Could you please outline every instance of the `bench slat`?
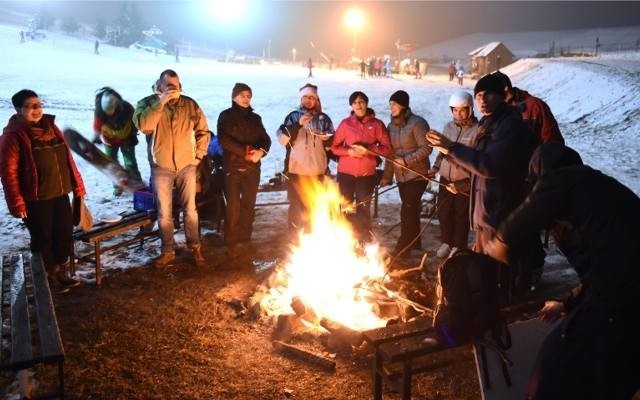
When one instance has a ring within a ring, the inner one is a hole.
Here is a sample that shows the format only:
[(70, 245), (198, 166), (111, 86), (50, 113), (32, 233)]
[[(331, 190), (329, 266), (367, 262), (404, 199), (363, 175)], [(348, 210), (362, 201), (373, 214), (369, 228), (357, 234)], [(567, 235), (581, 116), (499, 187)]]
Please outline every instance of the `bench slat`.
[(40, 341), (40, 349), (42, 361), (46, 363), (57, 362), (64, 358), (64, 351), (60, 335), (54, 307), (41, 256), (38, 252), (32, 255), (30, 264), (33, 279), (34, 297)]
[(33, 362), (32, 340), (30, 326), (26, 288), (25, 276), (23, 266), (23, 259), (22, 254), (11, 256), (10, 263), (11, 272), (10, 289), (11, 325), (11, 353), (10, 360), (11, 368), (22, 369), (31, 366)]

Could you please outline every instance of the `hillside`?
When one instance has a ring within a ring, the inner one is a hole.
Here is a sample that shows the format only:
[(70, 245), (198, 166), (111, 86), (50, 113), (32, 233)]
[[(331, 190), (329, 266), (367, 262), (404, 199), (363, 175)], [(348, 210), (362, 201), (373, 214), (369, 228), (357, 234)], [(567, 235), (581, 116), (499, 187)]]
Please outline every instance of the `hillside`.
[(640, 37), (640, 26), (579, 30), (544, 31), (499, 33), (477, 33), (460, 37), (415, 50), (413, 56), (418, 57), (438, 59), (445, 57), (445, 59), (465, 59), (470, 51), (491, 42), (501, 41), (519, 58), (532, 57), (538, 54), (547, 54), (551, 44), (555, 40), (556, 56), (559, 52), (561, 47), (570, 47), (574, 49), (582, 48), (586, 51), (593, 51), (596, 39), (599, 38), (602, 52), (614, 52), (620, 49), (624, 50), (635, 49), (636, 42)]

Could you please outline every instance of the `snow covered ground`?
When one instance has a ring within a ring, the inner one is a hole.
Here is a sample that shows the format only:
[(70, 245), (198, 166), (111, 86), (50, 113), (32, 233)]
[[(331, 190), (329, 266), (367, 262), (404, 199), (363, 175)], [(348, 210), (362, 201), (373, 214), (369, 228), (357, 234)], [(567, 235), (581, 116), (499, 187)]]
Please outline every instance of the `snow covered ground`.
[[(276, 130), (284, 118), (299, 102), (298, 88), (308, 81), (318, 85), (323, 108), (332, 118), (336, 125), (349, 114), (348, 95), (355, 90), (362, 90), (370, 97), (370, 105), (384, 122), (389, 121), (388, 98), (395, 90), (404, 89), (411, 95), (411, 106), (414, 112), (425, 117), (433, 128), (440, 130), (449, 117), (448, 96), (459, 87), (449, 82), (447, 76), (429, 75), (420, 81), (408, 76), (362, 80), (356, 71), (315, 69), (313, 79), (307, 79), (307, 70), (298, 66), (225, 64), (209, 60), (182, 57), (178, 65), (172, 57), (101, 45), (101, 55), (93, 55), (93, 39), (81, 40), (50, 32), (44, 40), (18, 43), (18, 26), (0, 25), (0, 50), (3, 60), (0, 70), (0, 120), (4, 125), (14, 111), (9, 98), (18, 90), (29, 87), (41, 95), (47, 113), (56, 114), (59, 127), (72, 126), (91, 137), (94, 92), (102, 86), (112, 86), (134, 105), (137, 100), (151, 93), (151, 86), (162, 70), (173, 67), (180, 75), (185, 95), (193, 97), (201, 106), (208, 118), (210, 129), (215, 132), (218, 114), (231, 104), (230, 93), (235, 82), (245, 82), (253, 88), (253, 106), (274, 140), (272, 150), (263, 163), (262, 182), (266, 181), (282, 168), (284, 150), (275, 139)], [(525, 89), (547, 101), (557, 118), (568, 144), (580, 151), (585, 162), (620, 180), (637, 194), (640, 190), (640, 53), (609, 55), (593, 59), (525, 59), (503, 69), (517, 86)], [(110, 182), (94, 169), (78, 158), (78, 164), (88, 189), (87, 202), (94, 216), (124, 211), (131, 207), (131, 195), (113, 198)], [(0, 250), (25, 249), (28, 235), (20, 222), (10, 216), (3, 198), (0, 202)], [(141, 142), (136, 151), (143, 177), (148, 177), (149, 172), (144, 141), (140, 136)], [(391, 191), (382, 201), (398, 201), (397, 193)], [(475, 82), (467, 79), (464, 87), (471, 92)]]

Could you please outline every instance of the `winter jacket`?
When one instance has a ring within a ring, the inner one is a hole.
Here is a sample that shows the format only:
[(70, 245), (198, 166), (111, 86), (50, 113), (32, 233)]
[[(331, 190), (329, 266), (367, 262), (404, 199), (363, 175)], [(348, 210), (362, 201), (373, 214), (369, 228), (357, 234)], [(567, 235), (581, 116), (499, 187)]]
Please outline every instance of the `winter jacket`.
[(327, 150), (331, 145), (331, 139), (323, 140), (316, 135), (321, 134), (327, 134), (332, 136), (335, 132), (332, 121), (328, 115), (322, 112), (314, 113), (314, 117), (304, 126), (300, 126), (299, 121), (302, 116), (309, 111), (301, 107), (289, 113), (285, 118), (277, 133), (279, 142), (286, 147), (286, 153), (284, 171), (300, 175), (315, 176), (324, 174), (327, 168), (328, 163)]
[[(442, 134), (451, 140), (465, 145), (470, 147), (474, 147), (478, 131), (478, 123), (476, 118), (472, 116), (468, 121), (463, 124), (459, 124), (454, 121), (447, 122), (443, 128)], [(471, 175), (469, 171), (447, 158), (441, 153), (439, 153), (434, 163), (434, 167), (437, 167), (440, 176), (450, 182), (455, 182), (470, 179)]]
[(553, 154), (555, 149), (566, 147), (553, 144), (540, 147), (531, 159), (530, 170), (533, 175), (538, 177), (536, 184), (525, 200), (500, 227), (499, 237), (511, 246), (517, 248), (529, 232), (535, 232), (548, 227), (556, 243), (578, 274), (582, 284), (581, 296), (583, 300), (596, 300), (610, 308), (627, 307), (632, 299), (636, 300), (636, 306), (640, 305), (640, 270), (637, 259), (638, 236), (637, 230), (640, 225), (640, 199), (629, 189), (614, 179), (578, 162), (559, 162), (563, 156), (566, 160), (567, 151)]
[(523, 120), (534, 136), (536, 147), (541, 144), (551, 142), (556, 142), (564, 144), (564, 140), (561, 134), (556, 120), (547, 104), (541, 99), (531, 95), (527, 92), (516, 87), (512, 88), (513, 95), (509, 103), (517, 108), (521, 113)]
[[(389, 135), (387, 129), (382, 121), (376, 118), (373, 109), (368, 109), (364, 118), (360, 119), (352, 112), (350, 116), (342, 121), (338, 127), (334, 136), (331, 150), (333, 154), (339, 157), (338, 168), (338, 172), (351, 175), (356, 177), (363, 176), (370, 176), (375, 174), (378, 163), (377, 157), (387, 157), (391, 151)], [(352, 157), (348, 155), (348, 150), (355, 144), (361, 145), (371, 151), (361, 158)]]
[(248, 146), (254, 149), (258, 149), (263, 150), (265, 154), (270, 150), (271, 140), (264, 127), (261, 118), (258, 114), (254, 113), (251, 107), (244, 108), (233, 102), (231, 107), (221, 112), (218, 119), (217, 126), (219, 144), (223, 149), (223, 168), (225, 172), (249, 169), (259, 169), (262, 162), (254, 163), (244, 159)]
[(503, 103), (490, 115), (480, 119), (475, 148), (458, 143), (453, 143), (447, 156), (472, 173), (470, 207), (471, 226), (476, 230), (495, 232), (499, 225), (522, 201), (526, 192), (525, 180), (527, 176), (527, 168), (533, 149), (531, 137), (518, 112), (515, 108)]
[[(428, 146), (425, 135), (430, 129), (429, 125), (425, 119), (412, 113), (408, 107), (397, 117), (392, 119), (387, 127), (389, 132), (391, 147), (392, 149), (390, 159), (402, 158), (407, 167), (421, 174), (426, 175), (430, 167), (429, 155), (431, 154), (432, 148)], [(396, 182), (404, 182), (420, 177), (417, 174), (399, 166), (387, 160), (385, 163), (383, 179), (390, 181), (395, 173)]]
[(138, 101), (133, 120), (137, 128), (147, 136), (149, 162), (152, 167), (159, 167), (173, 171), (179, 171), (190, 165), (198, 165), (200, 161), (206, 154), (210, 138), (210, 134), (205, 116), (196, 102), (187, 96), (180, 96), (175, 103), (169, 102), (162, 106), (158, 95), (151, 95)]
[[(4, 129), (3, 134), (0, 138), (0, 175), (4, 191), (4, 196), (11, 215), (18, 215), (27, 211), (26, 202), (38, 200), (38, 174), (32, 150), (32, 142), (29, 125), (24, 119), (17, 115), (13, 115)], [(85, 186), (69, 149), (67, 148), (69, 170), (71, 171), (71, 185), (75, 197), (86, 196)], [(63, 134), (55, 124), (55, 116), (45, 114), (39, 123), (41, 127), (52, 129), (54, 134), (66, 144)]]
[(102, 141), (106, 144), (112, 146), (134, 146), (138, 144), (137, 135), (137, 130), (133, 122), (134, 108), (129, 102), (124, 101), (121, 108), (116, 111), (124, 114), (118, 118), (108, 117), (103, 120), (96, 112), (94, 116), (93, 128), (96, 135), (100, 135)]

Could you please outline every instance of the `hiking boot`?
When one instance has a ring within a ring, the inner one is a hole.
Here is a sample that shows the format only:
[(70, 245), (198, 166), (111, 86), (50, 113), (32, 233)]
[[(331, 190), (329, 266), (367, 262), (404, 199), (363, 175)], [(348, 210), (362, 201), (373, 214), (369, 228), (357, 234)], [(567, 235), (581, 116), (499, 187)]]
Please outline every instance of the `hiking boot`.
[(451, 247), (446, 243), (442, 243), (436, 252), (436, 256), (439, 258), (445, 258), (449, 256), (451, 252)]
[(157, 257), (154, 261), (154, 265), (157, 267), (164, 267), (170, 264), (175, 258), (175, 252), (171, 251), (169, 252), (162, 252), (160, 256)]
[(54, 276), (55, 280), (61, 285), (67, 288), (71, 288), (76, 287), (80, 285), (80, 281), (77, 280), (70, 277), (62, 270), (58, 271), (54, 274)]
[(196, 267), (203, 267), (206, 265), (206, 261), (201, 252), (201, 247), (202, 246), (198, 245), (197, 246), (193, 246), (191, 249), (193, 257)]

